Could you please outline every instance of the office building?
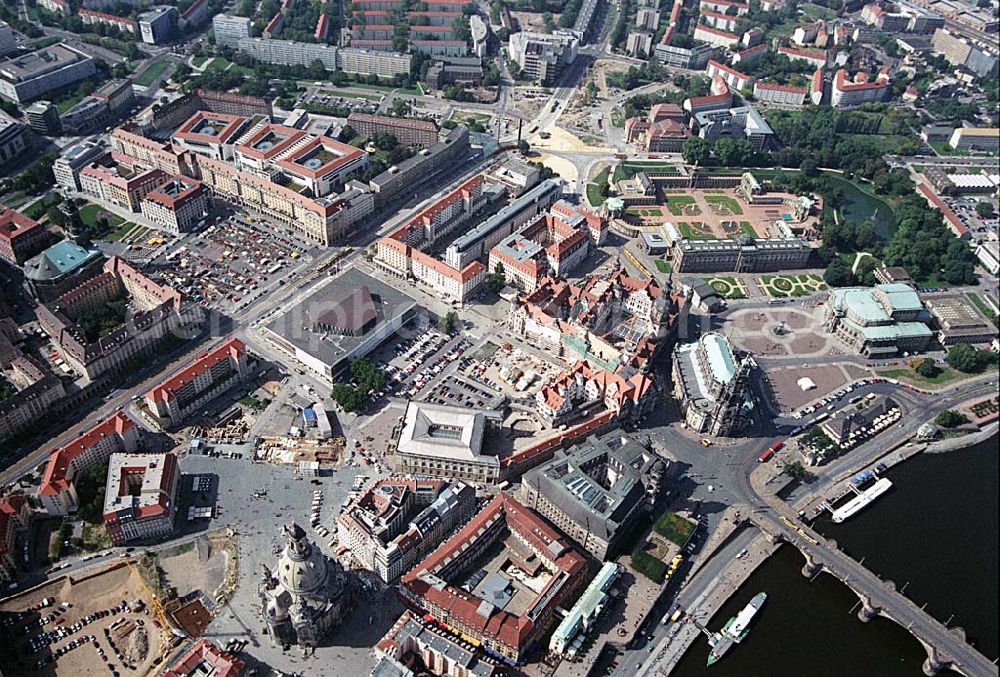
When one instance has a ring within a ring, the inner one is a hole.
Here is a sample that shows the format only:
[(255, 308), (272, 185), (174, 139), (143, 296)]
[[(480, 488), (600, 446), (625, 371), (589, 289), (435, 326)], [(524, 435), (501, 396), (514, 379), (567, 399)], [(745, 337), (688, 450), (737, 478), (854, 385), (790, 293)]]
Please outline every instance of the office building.
[(277, 646), (296, 644), (302, 647), (316, 647), (348, 614), (354, 602), (354, 584), (339, 562), (325, 555), (321, 549), (311, 542), (303, 529), (293, 522), (283, 529), (287, 542), (273, 569), (265, 567), (263, 581), (259, 589), (262, 611), (272, 643)]
[(17, 160), (23, 160), (25, 151), (29, 148), (29, 142), (26, 126), (6, 116), (7, 115), (0, 110), (0, 166), (4, 166), (9, 163), (13, 164)]
[(337, 517), (338, 543), (350, 550), (354, 559), (388, 585), (396, 583), (401, 575), (410, 569), (428, 554), (456, 527), (467, 521), (476, 510), (476, 490), (467, 484), (436, 479), (422, 479), (395, 476), (375, 481)]
[(428, 147), (438, 142), (438, 129), (436, 124), (432, 121), (374, 115), (356, 112), (351, 112), (347, 119), (347, 124), (364, 137), (373, 138), (380, 132), (388, 133), (395, 137), (399, 143), (406, 146)]
[(143, 199), (140, 206), (142, 213), (155, 227), (175, 235), (192, 230), (208, 213), (207, 192), (199, 181), (181, 176), (176, 176), (161, 184), (148, 193)]
[(441, 90), (446, 85), (456, 83), (463, 83), (475, 86), (480, 85), (483, 79), (482, 59), (478, 57), (449, 57), (443, 56), (434, 59), (427, 71), (426, 82), (429, 89), (433, 91)]
[(692, 128), (701, 137), (711, 142), (724, 137), (747, 140), (753, 148), (758, 149), (766, 148), (769, 144), (774, 132), (754, 107), (749, 106), (734, 108), (699, 112), (693, 115)]
[(0, 21), (0, 57), (6, 56), (11, 53), (17, 51), (17, 43), (11, 26), (6, 21)]
[(521, 161), (513, 157), (511, 157), (501, 163), (493, 170), (484, 176), (488, 182), (502, 184), (507, 190), (509, 196), (518, 197), (528, 190), (534, 187), (539, 182), (540, 172), (538, 167)]
[(120, 546), (136, 541), (167, 538), (174, 530), (174, 520), (177, 508), (176, 499), (180, 473), (175, 454), (129, 453), (113, 453), (109, 460), (103, 512), (103, 524), (112, 544)]
[(36, 101), (25, 108), (25, 115), (29, 127), (34, 131), (40, 134), (48, 136), (55, 136), (62, 133), (59, 113), (56, 106), (48, 101)]
[(93, 468), (108, 462), (115, 452), (136, 452), (140, 438), (140, 428), (122, 412), (117, 412), (88, 430), (67, 444), (51, 452), (38, 493), (38, 498), (50, 516), (65, 516), (76, 511), (79, 506), (75, 483), (75, 478)]
[(677, 272), (771, 272), (806, 267), (812, 251), (808, 241), (802, 238), (780, 239), (757, 239), (742, 236), (732, 239), (710, 240), (692, 240), (684, 238), (674, 242), (674, 256)]
[[(513, 665), (522, 664), (527, 653), (539, 644), (558, 618), (556, 607), (568, 606), (584, 583), (588, 567), (585, 559), (539, 516), (502, 492), (494, 498), (470, 521), (429, 556), (401, 579), (400, 595), (453, 633), (472, 638), (489, 654)], [(498, 548), (508, 554), (499, 558), (492, 555)]]
[(919, 297), (911, 286), (899, 283), (877, 285), (873, 288), (840, 288), (833, 290), (826, 307), (824, 328), (853, 352), (875, 358), (892, 356), (903, 352), (914, 353), (922, 352), (931, 342), (933, 334), (927, 325), (929, 318)]
[(0, 259), (13, 265), (18, 266), (39, 251), (44, 245), (49, 237), (47, 231), (34, 220), (0, 203)]
[(158, 6), (149, 11), (139, 15), (139, 26), (141, 38), (144, 43), (156, 45), (162, 44), (172, 39), (178, 26), (179, 16), (177, 9), (171, 6)]
[(214, 37), (216, 45), (236, 49), (240, 39), (252, 37), (252, 23), (251, 18), (235, 16), (227, 14), (217, 14), (212, 19)]
[(96, 66), (93, 58), (84, 52), (65, 43), (58, 43), (20, 56), (10, 57), (0, 60), (0, 95), (15, 103), (24, 103), (37, 98), (50, 91), (73, 84), (96, 74)]
[(106, 83), (59, 116), (62, 129), (66, 134), (81, 135), (101, 130), (114, 122), (116, 118), (126, 112), (136, 102), (131, 80), (126, 79), (115, 79)]
[(416, 302), (406, 294), (352, 267), (322, 284), (309, 295), (265, 326), (264, 336), (296, 363), (309, 368), (314, 375), (332, 386), (334, 377), (347, 368), (351, 361), (365, 356), (399, 331), (416, 313)]
[(65, 191), (72, 192), (80, 192), (82, 189), (79, 176), (81, 170), (93, 164), (99, 164), (105, 156), (109, 155), (109, 149), (106, 143), (100, 139), (89, 139), (69, 146), (53, 164), (53, 170), (56, 184)]
[[(159, 284), (138, 271), (119, 257), (112, 257), (104, 263), (103, 272), (64, 294), (51, 303), (40, 305), (37, 311), (40, 326), (59, 349), (63, 360), (79, 374), (95, 379), (104, 374), (112, 374), (133, 368), (136, 362), (156, 354), (161, 342), (169, 336), (183, 336), (187, 332), (199, 332), (203, 314), (201, 306), (187, 302), (181, 294), (168, 286)], [(106, 333), (104, 327), (95, 327), (86, 321), (95, 303), (126, 300), (129, 314), (117, 327)]]
[(717, 332), (707, 332), (693, 343), (681, 344), (675, 348), (672, 369), (674, 394), (684, 414), (687, 425), (696, 432), (719, 436), (736, 436), (750, 420), (754, 404), (748, 384), (749, 373), (754, 364), (748, 355), (738, 353), (727, 338)]
[(495, 484), (500, 480), (500, 458), (483, 452), (483, 439), (488, 429), (499, 423), (500, 417), (498, 412), (481, 411), (454, 406), (410, 401), (407, 406), (403, 419), (403, 425), (392, 460), (394, 469), (399, 474), (450, 478), (476, 484)]
[(562, 32), (547, 34), (522, 31), (511, 35), (509, 42), (510, 58), (517, 63), (525, 77), (541, 85), (553, 85), (558, 81), (567, 66), (575, 60), (579, 46), (579, 39), (570, 33)]
[(145, 405), (156, 422), (163, 429), (176, 428), (189, 416), (220, 395), (238, 384), (246, 382), (251, 377), (251, 370), (248, 363), (246, 347), (239, 339), (231, 338), (213, 349), (198, 355), (189, 365), (160, 383), (147, 392), (144, 399)]
[(600, 436), (591, 436), (584, 442), (556, 452), (551, 460), (525, 473), (522, 478), (519, 496), (523, 504), (544, 517), (599, 561), (615, 557), (628, 542), (637, 520), (650, 513), (661, 495), (668, 475), (668, 462), (649, 449), (647, 444), (630, 437), (622, 430), (618, 429)]
[(693, 70), (698, 70), (704, 68), (708, 60), (714, 56), (718, 48), (711, 44), (703, 43), (698, 43), (689, 48), (676, 46), (661, 42), (654, 47), (654, 54), (659, 62), (667, 68), (681, 68)]
[(469, 130), (462, 124), (447, 132), (443, 140), (388, 169), (369, 181), (369, 185), (380, 205), (387, 204), (399, 196), (412, 194), (416, 186), (430, 180), (440, 172), (449, 171), (465, 163), (470, 157)]

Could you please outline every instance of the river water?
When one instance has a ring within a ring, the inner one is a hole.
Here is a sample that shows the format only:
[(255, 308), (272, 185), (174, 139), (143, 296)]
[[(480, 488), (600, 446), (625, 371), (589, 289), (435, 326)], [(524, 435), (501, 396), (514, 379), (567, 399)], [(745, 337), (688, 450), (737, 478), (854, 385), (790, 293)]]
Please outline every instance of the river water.
[[(887, 472), (895, 487), (865, 511), (840, 526), (826, 520), (815, 525), (872, 570), (902, 587), (909, 580), (905, 593), (943, 621), (954, 613), (952, 624), (964, 626), (971, 641), (991, 659), (997, 657), (998, 503), (997, 437), (966, 449), (942, 454), (921, 455)], [(758, 569), (708, 623), (709, 630), (717, 630), (759, 591), (768, 592), (767, 602), (755, 620), (749, 637), (709, 669), (705, 663), (709, 649), (703, 636), (689, 650), (672, 674), (683, 676), (708, 675), (712, 677), (786, 676), (919, 676), (926, 652), (910, 634), (892, 621), (879, 617), (866, 625), (855, 616), (858, 597), (835, 579), (824, 573), (810, 581), (800, 574), (805, 559), (792, 547), (784, 546)]]

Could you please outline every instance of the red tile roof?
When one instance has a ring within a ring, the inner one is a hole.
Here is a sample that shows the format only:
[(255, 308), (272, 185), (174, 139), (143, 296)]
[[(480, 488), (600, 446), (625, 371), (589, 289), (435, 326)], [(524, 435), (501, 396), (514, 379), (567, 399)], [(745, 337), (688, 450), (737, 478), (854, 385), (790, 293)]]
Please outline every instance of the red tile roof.
[(153, 388), (146, 393), (146, 398), (153, 400), (166, 401), (175, 397), (174, 392), (200, 374), (205, 372), (221, 361), (228, 361), (231, 357), (236, 360), (245, 353), (245, 344), (237, 338), (233, 337), (215, 348), (199, 355), (186, 367)]
[(756, 88), (764, 90), (785, 92), (792, 93), (799, 93), (804, 94), (808, 93), (808, 88), (772, 83), (757, 82), (755, 85)]
[[(210, 674), (214, 677), (239, 677), (245, 666), (244, 662), (240, 659), (222, 651), (214, 644), (204, 639), (200, 639), (172, 665), (162, 673), (160, 677), (188, 677), (203, 674)], [(210, 668), (211, 672), (198, 672), (200, 665)]]
[(929, 201), (931, 205), (940, 211), (951, 229), (960, 237), (968, 233), (968, 229), (951, 207), (946, 204), (933, 190), (931, 187), (923, 183), (918, 183), (917, 188), (922, 195)]
[(116, 412), (114, 415), (94, 426), (64, 446), (52, 451), (39, 490), (39, 495), (56, 495), (70, 486), (71, 482), (67, 478), (67, 473), (71, 461), (77, 456), (84, 452), (102, 439), (113, 434), (123, 435), (137, 425), (122, 412)]
[(535, 513), (506, 494), (500, 493), (471, 520), (401, 579), (401, 583), (418, 604), (425, 605), (434, 616), (432, 609), (443, 609), (452, 621), (467, 628), (482, 637), (490, 638), (520, 654), (539, 629), (528, 615), (521, 616), (490, 606), (487, 613), (479, 613), (483, 600), (451, 584), (441, 587), (430, 583), (424, 578), (425, 572), (433, 575), (443, 565), (462, 555), (468, 544), (483, 538), (482, 529), (498, 519), (504, 520), (508, 529), (529, 544), (533, 550), (547, 559), (547, 565), (556, 569), (556, 574), (536, 596), (532, 606), (549, 596), (545, 601), (546, 606), (553, 607), (562, 601), (561, 596), (553, 587), (559, 585), (575, 585), (577, 578), (585, 573), (587, 568), (586, 559), (568, 544), (567, 540)]
[(21, 237), (25, 235), (29, 232), (39, 227), (38, 223), (29, 217), (22, 214), (7, 206), (0, 204), (0, 238), (11, 241)]

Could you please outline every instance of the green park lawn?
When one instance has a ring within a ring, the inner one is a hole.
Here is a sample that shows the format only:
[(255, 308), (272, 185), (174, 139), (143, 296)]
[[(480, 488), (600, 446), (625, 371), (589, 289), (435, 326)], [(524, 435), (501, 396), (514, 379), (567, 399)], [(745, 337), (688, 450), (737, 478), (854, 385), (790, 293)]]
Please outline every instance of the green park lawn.
[[(161, 59), (153, 62), (139, 77), (134, 79), (135, 84), (142, 86), (149, 86), (160, 77), (169, 66), (170, 62), (165, 59)], [(214, 61), (209, 67), (214, 66)]]
[(666, 197), (666, 207), (673, 216), (695, 216), (700, 214), (700, 210), (697, 206), (693, 197), (686, 195), (681, 195), (673, 196)]
[(95, 204), (88, 204), (79, 210), (80, 217), (84, 224), (90, 227), (94, 227), (97, 223), (98, 219), (103, 215), (107, 220), (110, 227), (117, 227), (125, 220), (116, 215), (107, 211), (100, 206)]
[(826, 285), (821, 277), (817, 275), (796, 275), (772, 276), (765, 275), (760, 278), (761, 285), (768, 295), (776, 298), (797, 297), (825, 289)]
[[(702, 231), (694, 227), (689, 223), (685, 221), (680, 221), (675, 224), (682, 237), (689, 239), (717, 239), (714, 235)], [(694, 222), (699, 224), (702, 222)]]
[(743, 210), (735, 199), (726, 195), (707, 195), (703, 197), (707, 203), (718, 208), (719, 213), (724, 216), (737, 216), (743, 214)]
[(736, 277), (716, 277), (708, 280), (710, 285), (720, 297), (727, 299), (746, 299), (746, 294)]
[(669, 274), (672, 273), (672, 265), (668, 262), (660, 259), (656, 259), (655, 264), (658, 271), (665, 274)]

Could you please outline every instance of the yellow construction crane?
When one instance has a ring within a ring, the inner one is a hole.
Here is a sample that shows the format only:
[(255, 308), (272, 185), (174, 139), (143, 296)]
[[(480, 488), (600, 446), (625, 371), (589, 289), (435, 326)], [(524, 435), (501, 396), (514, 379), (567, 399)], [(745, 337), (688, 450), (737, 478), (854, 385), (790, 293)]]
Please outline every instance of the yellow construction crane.
[(140, 571), (139, 571), (130, 558), (124, 560), (131, 571), (138, 579), (140, 584), (150, 599), (150, 603), (161, 626), (161, 631), (164, 635), (164, 639), (169, 640), (170, 633), (169, 626), (163, 607), (156, 595), (151, 591), (145, 582)]

